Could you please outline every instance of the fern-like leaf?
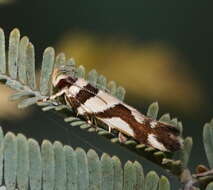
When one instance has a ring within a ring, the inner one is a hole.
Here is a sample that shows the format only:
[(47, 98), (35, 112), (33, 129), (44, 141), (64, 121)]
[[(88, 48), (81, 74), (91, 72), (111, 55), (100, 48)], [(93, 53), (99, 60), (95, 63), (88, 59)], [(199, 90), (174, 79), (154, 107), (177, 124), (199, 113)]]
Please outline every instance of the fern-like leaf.
[[(69, 117), (65, 117), (65, 122), (68, 122), (71, 126), (75, 127), (77, 126), (89, 132), (95, 132), (99, 135), (109, 138), (112, 143), (119, 143), (118, 137), (110, 133), (101, 126), (98, 126), (96, 130), (85, 122), (85, 121), (77, 117), (72, 113), (72, 109), (66, 105), (60, 104), (57, 102), (38, 103), (38, 100), (42, 99), (50, 95), (52, 90), (51, 79), (52, 73), (55, 66), (66, 63), (66, 64), (75, 66), (75, 73), (76, 77), (84, 77), (93, 85), (100, 89), (105, 90), (122, 101), (125, 95), (125, 91), (123, 87), (119, 86), (113, 81), (107, 82), (107, 79), (103, 75), (99, 75), (95, 69), (91, 70), (87, 75), (83, 66), (76, 66), (75, 61), (71, 59), (66, 60), (65, 54), (61, 53), (55, 57), (55, 50), (51, 47), (49, 47), (44, 50), (39, 85), (36, 84), (35, 71), (35, 64), (34, 47), (33, 45), (26, 36), (20, 39), (20, 33), (18, 29), (14, 29), (10, 34), (9, 42), (8, 63), (6, 63), (5, 56), (5, 38), (3, 30), (0, 28), (0, 80), (10, 87), (18, 91), (9, 98), (12, 100), (16, 100), (22, 97), (22, 101), (18, 105), (19, 108), (24, 108), (36, 103), (41, 106), (43, 111), (53, 110), (60, 111), (66, 109), (70, 111)], [(183, 164), (171, 158), (171, 154), (164, 153), (150, 147), (141, 144), (130, 138), (122, 145), (137, 153), (171, 170), (177, 167), (181, 170)], [(148, 107), (147, 115), (155, 119), (158, 117), (159, 107), (157, 103), (153, 103)], [(158, 120), (173, 124), (182, 130), (182, 124), (175, 118), (171, 119), (169, 113), (163, 116)], [(169, 162), (164, 160), (169, 158)]]
[(21, 134), (17, 136), (10, 132), (4, 136), (1, 127), (0, 130), (0, 140), (1, 144), (4, 148), (1, 152), (4, 156), (0, 165), (0, 170), (4, 172), (4, 180), (6, 188), (15, 190), (16, 184), (19, 189), (34, 189), (38, 190), (43, 189), (78, 189), (85, 190), (83, 189), (117, 190), (134, 189), (136, 190), (147, 189), (166, 190), (170, 190), (170, 185), (168, 180), (165, 176), (160, 178), (154, 171), (150, 171), (145, 178), (142, 165), (137, 162), (133, 163), (129, 161), (122, 167), (119, 158), (115, 156), (111, 157), (105, 153), (99, 158), (96, 152), (92, 149), (87, 152), (80, 148), (74, 150), (69, 146), (64, 146), (59, 142), (52, 143), (46, 140), (45, 139), (40, 147), (37, 141), (30, 139), (27, 140), (25, 136)]

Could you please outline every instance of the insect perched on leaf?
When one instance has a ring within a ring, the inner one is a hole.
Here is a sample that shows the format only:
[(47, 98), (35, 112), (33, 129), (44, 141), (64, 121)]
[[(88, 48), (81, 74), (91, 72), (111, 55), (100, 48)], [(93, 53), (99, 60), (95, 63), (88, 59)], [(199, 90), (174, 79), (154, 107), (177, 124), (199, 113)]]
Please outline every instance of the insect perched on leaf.
[(75, 71), (74, 66), (70, 65), (60, 65), (55, 68), (53, 73), (52, 82), (54, 94), (47, 98), (43, 99), (43, 101), (55, 100), (58, 97), (63, 97), (67, 105), (71, 107), (75, 111), (77, 115), (83, 116), (89, 123), (94, 124), (98, 122), (105, 124), (108, 128), (111, 133), (112, 128), (119, 132), (119, 138), (120, 142), (126, 141), (126, 136), (131, 137), (139, 142), (149, 146), (151, 146), (162, 151), (176, 151), (180, 149), (182, 140), (181, 140), (179, 132), (177, 128), (169, 124), (157, 121), (142, 114), (139, 111), (132, 107), (119, 100), (105, 91), (97, 88), (84, 79), (75, 77)]

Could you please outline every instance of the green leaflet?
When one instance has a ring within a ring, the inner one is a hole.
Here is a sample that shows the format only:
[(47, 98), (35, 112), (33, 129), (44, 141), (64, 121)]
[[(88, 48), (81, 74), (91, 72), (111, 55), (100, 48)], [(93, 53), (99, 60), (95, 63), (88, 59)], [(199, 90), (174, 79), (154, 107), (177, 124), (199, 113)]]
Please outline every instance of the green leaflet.
[(184, 139), (183, 148), (184, 149), (180, 150), (180, 157), (179, 155), (181, 162), (182, 160), (183, 166), (184, 167), (186, 168), (188, 164), (188, 163), (191, 153), (193, 142), (191, 137), (188, 137)]
[(13, 29), (10, 34), (9, 42), (8, 59), (8, 67), (9, 75), (10, 75), (12, 79), (16, 79), (17, 78), (18, 66), (18, 59), (19, 45), (20, 33), (18, 29)]
[(98, 79), (97, 80), (97, 87), (103, 90), (105, 90), (107, 85), (107, 81), (106, 77), (102, 76), (104, 75), (99, 75)]
[(78, 186), (77, 181), (78, 183), (78, 165), (76, 153), (72, 148), (68, 146), (64, 146), (65, 157), (66, 163), (66, 170), (67, 182), (66, 186), (68, 190), (69, 189), (77, 190)]
[(36, 84), (35, 67), (35, 56), (34, 47), (32, 43), (29, 43), (26, 50), (26, 60), (25, 64), (26, 68), (26, 73), (27, 81), (29, 86), (32, 90), (36, 89)]
[(135, 168), (133, 163), (129, 161), (125, 164), (124, 169), (124, 185), (123, 189), (125, 190), (134, 189), (136, 186), (137, 177), (136, 174), (136, 168)]
[(3, 166), (4, 152), (4, 137), (3, 132), (1, 127), (0, 130), (0, 185), (2, 185), (3, 177)]
[(206, 153), (207, 158), (209, 163), (210, 168), (213, 168), (213, 123), (211, 120), (211, 123), (207, 123), (204, 125), (203, 132), (203, 140)]
[(159, 120), (159, 121), (164, 122), (168, 122), (172, 119), (171, 118), (169, 113), (165, 113), (167, 114), (162, 115)]
[(159, 177), (154, 171), (150, 171), (146, 176), (145, 179), (145, 188), (143, 189), (148, 190), (157, 190), (158, 185)]
[(40, 148), (38, 144), (39, 143), (32, 139), (30, 139), (28, 140), (29, 148), (29, 161), (30, 163), (29, 172), (30, 188), (33, 190), (41, 189), (42, 183), (42, 157), (40, 152)]
[(107, 86), (109, 90), (110, 94), (115, 95), (116, 95), (116, 90), (117, 92), (116, 88), (117, 90), (116, 83), (113, 81), (109, 81), (111, 82), (108, 82)]
[(48, 141), (47, 140), (43, 141), (41, 148), (42, 160), (42, 165), (43, 183), (43, 188), (46, 189), (54, 189), (55, 173), (55, 167), (54, 152), (52, 144)]
[(161, 176), (160, 180), (159, 181), (159, 190), (170, 190), (170, 184), (168, 180), (165, 176)]
[(96, 86), (98, 78), (98, 74), (96, 70), (95, 69), (91, 70), (90, 72), (88, 72), (87, 76), (87, 80), (94, 86)]
[[(66, 177), (67, 179), (66, 172), (66, 166), (65, 153), (63, 149), (63, 145), (59, 142), (56, 141), (53, 145), (54, 152), (55, 168), (55, 190), (65, 190), (66, 188)], [(58, 177), (59, 176), (61, 177)]]
[(155, 103), (150, 104), (148, 108), (147, 115), (149, 117), (154, 118), (152, 119), (157, 119), (159, 108), (159, 106), (157, 102), (153, 102)]
[(17, 180), (18, 188), (20, 189), (27, 190), (28, 188), (28, 184), (29, 160), (29, 145), (27, 141), (26, 137), (21, 134), (20, 133), (17, 137), (17, 158), (18, 156), (17, 162), (18, 160), (17, 167)]
[(21, 38), (19, 46), (18, 64), (18, 75), (20, 82), (23, 82), (21, 83), (26, 84), (27, 82), (26, 68), (27, 58), (26, 60), (27, 56), (27, 49), (29, 41), (28, 37), (25, 36)]
[(208, 184), (206, 188), (206, 190), (213, 190), (213, 182), (212, 182)]
[(85, 70), (84, 66), (80, 65), (80, 66), (76, 68), (76, 75), (80, 78), (84, 78), (85, 76)]
[(89, 177), (88, 162), (86, 154), (84, 150), (80, 148), (77, 148), (76, 150), (76, 154), (78, 169), (78, 177), (77, 179), (78, 189), (84, 190), (88, 190), (89, 186)]
[(5, 135), (4, 142), (4, 178), (6, 186), (9, 189), (15, 189), (16, 184), (17, 166), (17, 140), (14, 134), (12, 133), (8, 133)]
[(112, 159), (110, 158), (108, 154), (103, 154), (101, 158), (101, 162), (102, 174), (102, 190), (112, 190), (113, 188), (113, 180), (114, 182), (113, 178), (114, 174), (113, 165)]
[(2, 28), (0, 28), (0, 56), (1, 54), (0, 59), (0, 73), (3, 73), (3, 75), (6, 71), (6, 64), (5, 49), (5, 37), (4, 32)]
[(47, 48), (46, 48), (43, 54), (43, 58), (42, 65), (40, 81), (40, 91), (42, 95), (47, 95), (50, 89), (50, 82), (51, 76), (53, 71), (54, 61), (55, 52), (53, 48), (49, 47)]
[(63, 53), (61, 53), (57, 55), (55, 61), (55, 66), (57, 66), (65, 64), (66, 60), (65, 54)]
[(123, 188), (123, 170), (121, 164), (121, 162), (118, 157), (114, 156), (112, 158), (114, 173), (114, 181), (113, 186), (114, 190), (116, 189), (117, 190), (122, 190)]
[(87, 189), (92, 190), (96, 190), (101, 189), (102, 183), (101, 184), (102, 178), (102, 176), (101, 163), (97, 154), (94, 150), (90, 149), (87, 154), (88, 163), (89, 179), (89, 188)]
[(29, 98), (25, 99), (18, 104), (18, 108), (25, 108), (36, 103), (39, 99), (40, 101), (40, 97), (31, 97), (33, 98)]
[(135, 161), (134, 164), (136, 171), (136, 182), (135, 189), (138, 190), (143, 190), (144, 188), (144, 181), (145, 183), (143, 168), (141, 164), (139, 162)]
[(30, 92), (25, 91), (21, 91), (19, 92), (18, 92), (10, 96), (9, 99), (10, 100), (12, 101), (17, 100), (23, 97), (24, 96), (29, 96), (34, 95)]
[(124, 97), (126, 92), (124, 88), (120, 86), (116, 89), (116, 97), (121, 100), (124, 100)]

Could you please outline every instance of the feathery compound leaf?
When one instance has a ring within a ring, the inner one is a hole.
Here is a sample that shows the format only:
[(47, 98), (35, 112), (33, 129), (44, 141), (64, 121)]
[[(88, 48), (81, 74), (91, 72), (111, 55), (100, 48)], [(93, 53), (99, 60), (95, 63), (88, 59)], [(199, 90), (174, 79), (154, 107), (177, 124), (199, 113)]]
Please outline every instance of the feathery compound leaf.
[(5, 37), (4, 32), (2, 28), (0, 28), (0, 73), (3, 73), (3, 75), (6, 71), (6, 64), (5, 49)]
[(40, 84), (40, 91), (42, 95), (47, 95), (50, 89), (50, 83), (51, 75), (53, 70), (54, 64), (54, 60), (55, 52), (53, 48), (49, 47), (50, 48), (46, 48), (43, 55), (42, 67), (41, 71)]
[(39, 190), (41, 189), (42, 173), (42, 163), (40, 149), (38, 144), (35, 140), (31, 139), (28, 140), (29, 146), (29, 151), (30, 169), (29, 173), (30, 185), (30, 189), (33, 190)]
[(12, 79), (16, 79), (17, 77), (17, 70), (18, 72), (17, 67), (18, 57), (19, 47), (20, 33), (18, 29), (14, 29), (10, 34), (9, 41), (8, 60), (8, 67), (9, 75), (10, 75)]
[(85, 151), (83, 149), (79, 148), (77, 148), (75, 152), (76, 152), (77, 159), (78, 165), (78, 189), (84, 190), (88, 190), (89, 186), (89, 175), (88, 166), (88, 162)]
[(146, 175), (145, 180), (145, 190), (156, 190), (158, 185), (159, 177), (156, 173), (157, 172), (151, 171)]
[[(120, 160), (116, 157), (112, 158), (106, 154), (103, 154), (100, 161), (97, 153), (93, 150), (89, 150), (87, 155), (83, 149), (77, 148), (75, 152), (70, 146), (64, 146), (59, 142), (55, 142), (53, 146), (49, 141), (44, 140), (41, 146), (41, 152), (37, 142), (32, 139), (27, 140), (24, 136), (20, 134), (16, 137), (11, 133), (7, 133), (4, 140), (3, 139), (3, 132), (1, 141), (1, 135), (0, 136), (0, 143), (3, 141), (5, 148), (4, 151), (4, 175), (7, 188), (13, 190), (16, 186), (16, 173), (17, 175), (17, 187), (20, 189), (27, 189), (29, 188), (33, 190), (48, 189), (75, 189), (73, 190), (84, 189), (95, 190), (99, 189), (104, 190), (117, 189), (115, 190), (132, 189), (139, 190), (144, 189), (144, 175), (142, 166), (137, 162), (133, 163), (129, 161), (126, 163), (124, 169), (122, 169)], [(159, 178), (155, 172), (149, 172), (146, 177), (146, 185), (147, 189), (155, 188), (158, 183)], [(162, 186), (168, 185), (166, 179), (161, 179)], [(0, 134), (2, 132), (0, 128)]]
[(28, 84), (31, 89), (36, 89), (36, 85), (35, 68), (35, 58), (34, 47), (32, 43), (29, 43), (27, 47), (26, 54), (26, 70), (27, 80)]
[(55, 190), (65, 190), (66, 188), (66, 166), (65, 157), (65, 153), (63, 149), (63, 145), (59, 142), (55, 142), (53, 145), (54, 150), (55, 166)]
[(112, 189), (116, 190), (114, 189), (118, 190), (122, 190), (123, 188), (123, 170), (121, 164), (121, 163), (118, 157), (114, 156), (113, 155), (112, 159), (114, 171), (114, 181), (113, 186), (114, 188)]
[(52, 189), (54, 188), (55, 174), (55, 170), (54, 153), (52, 144), (49, 141), (45, 140), (44, 140), (41, 147), (42, 160), (42, 164), (43, 184), (43, 188), (46, 189)]
[(104, 153), (101, 158), (102, 174), (102, 190), (113, 190), (113, 185), (114, 177), (113, 179), (114, 174), (113, 169), (113, 163), (110, 157), (109, 156), (109, 155)]
[(77, 159), (76, 152), (74, 152), (72, 148), (68, 146), (64, 146), (65, 157), (66, 161), (66, 167), (67, 183), (67, 189), (77, 190), (78, 188), (77, 180), (78, 178), (78, 164)]
[(23, 190), (27, 190), (28, 188), (28, 181), (29, 163), (29, 150), (28, 143), (26, 137), (21, 134), (18, 134), (17, 139), (18, 160), (17, 169), (17, 180), (18, 188)]
[(27, 82), (26, 72), (26, 68), (27, 60), (26, 61), (27, 48), (29, 41), (28, 37), (24, 36), (20, 41), (19, 48), (18, 64), (18, 72), (19, 80), (24, 84), (28, 83)]
[(4, 151), (4, 137), (3, 132), (1, 126), (0, 129), (0, 185), (2, 185), (3, 175), (3, 165)]
[(87, 154), (88, 162), (89, 178), (89, 190), (92, 190), (101, 189), (102, 176), (101, 169), (101, 163), (97, 154), (95, 151), (90, 149)]
[(124, 169), (124, 186), (123, 188), (124, 190), (135, 189), (136, 183), (136, 169), (133, 164), (133, 163), (129, 161), (125, 164)]
[(159, 181), (159, 190), (170, 190), (170, 184), (168, 180), (165, 176), (161, 176), (160, 180)]
[(150, 104), (148, 108), (147, 115), (149, 117), (154, 118), (152, 119), (157, 119), (159, 108), (159, 106), (157, 102), (153, 102), (155, 103)]
[(4, 179), (7, 189), (11, 189), (11, 190), (15, 189), (16, 185), (17, 164), (17, 141), (14, 134), (9, 132), (5, 135), (4, 144)]
[(213, 126), (212, 124), (208, 124), (208, 123), (204, 125), (203, 132), (203, 140), (206, 153), (207, 158), (209, 163), (210, 168), (213, 168)]

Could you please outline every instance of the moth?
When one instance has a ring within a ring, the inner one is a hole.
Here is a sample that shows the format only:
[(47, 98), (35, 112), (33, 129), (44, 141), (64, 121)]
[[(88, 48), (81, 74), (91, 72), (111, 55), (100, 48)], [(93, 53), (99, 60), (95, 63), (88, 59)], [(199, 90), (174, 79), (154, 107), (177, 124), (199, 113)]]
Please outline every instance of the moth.
[(71, 107), (75, 111), (77, 115), (84, 117), (89, 123), (100, 122), (104, 124), (108, 127), (109, 131), (113, 130), (117, 130), (119, 133), (119, 138), (120, 142), (126, 141), (126, 136), (131, 137), (140, 143), (150, 146), (162, 151), (166, 151), (171, 152), (179, 150), (182, 146), (182, 142), (179, 130), (173, 126), (169, 124), (155, 120), (146, 116), (141, 113), (136, 109), (123, 102), (115, 97), (111, 95), (105, 90), (101, 90), (94, 86), (84, 79), (75, 77), (74, 67), (69, 65), (59, 65), (54, 69), (52, 77), (52, 82), (54, 94), (42, 100), (45, 101), (54, 100), (59, 97), (63, 98), (67, 105)]

